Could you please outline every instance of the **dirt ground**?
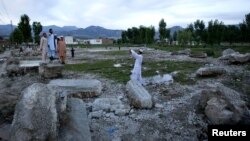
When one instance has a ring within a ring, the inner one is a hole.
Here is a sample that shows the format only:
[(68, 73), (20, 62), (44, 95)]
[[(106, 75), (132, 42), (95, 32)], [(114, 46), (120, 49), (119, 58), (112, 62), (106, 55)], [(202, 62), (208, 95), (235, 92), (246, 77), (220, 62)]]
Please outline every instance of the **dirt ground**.
[[(171, 55), (171, 52), (149, 49), (145, 51), (144, 60), (154, 60), (158, 61), (162, 60), (179, 61), (202, 62), (207, 65), (211, 64), (225, 68), (227, 71), (227, 75), (217, 77), (198, 79), (195, 84), (187, 85), (183, 85), (176, 82), (170, 83), (162, 83), (158, 84), (150, 83), (144, 86), (152, 96), (154, 105), (153, 109), (137, 109), (130, 105), (127, 96), (126, 85), (94, 74), (67, 71), (63, 71), (63, 78), (92, 79), (96, 79), (102, 82), (103, 88), (101, 96), (94, 98), (82, 99), (87, 105), (87, 110), (88, 114), (92, 113), (92, 104), (95, 99), (100, 98), (119, 98), (125, 106), (129, 107), (129, 113), (122, 116), (118, 116), (112, 112), (103, 112), (99, 117), (93, 117), (89, 116), (89, 121), (92, 138), (93, 141), (110, 141), (108, 140), (117, 141), (154, 141), (173, 140), (178, 141), (187, 140), (194, 141), (207, 139), (207, 126), (210, 122), (204, 113), (204, 110), (199, 107), (200, 94), (202, 90), (208, 88), (208, 85), (216, 85), (217, 83), (221, 83), (237, 91), (241, 94), (243, 99), (249, 103), (249, 94), (240, 86), (231, 83), (238, 80), (230, 74), (246, 75), (250, 74), (245, 65), (228, 65), (217, 60), (217, 58), (194, 58), (184, 55)], [(76, 64), (91, 61), (106, 59), (125, 59), (129, 57), (128, 55), (108, 55), (104, 52), (118, 50), (117, 48), (113, 48), (109, 48), (87, 49), (75, 48), (75, 58), (70, 58), (70, 50), (67, 54), (67, 64)], [(31, 73), (26, 75), (9, 78), (10, 77), (0, 77), (1, 83), (1, 93), (5, 92), (10, 94), (17, 95), (26, 87), (36, 82), (48, 83), (49, 80), (43, 80), (35, 73)], [(11, 123), (12, 118), (10, 114), (8, 117), (1, 115), (0, 136), (4, 137), (7, 134), (5, 128)], [(0, 54), (0, 59), (4, 59), (8, 56), (8, 52)], [(128, 46), (121, 49), (124, 50), (129, 50)], [(246, 82), (240, 79), (239, 84)], [(3, 64), (2, 62), (0, 71), (2, 71)], [(194, 74), (190, 74), (190, 77), (194, 77)], [(2, 83), (8, 81), (8, 85)], [(15, 100), (18, 100), (18, 95)]]

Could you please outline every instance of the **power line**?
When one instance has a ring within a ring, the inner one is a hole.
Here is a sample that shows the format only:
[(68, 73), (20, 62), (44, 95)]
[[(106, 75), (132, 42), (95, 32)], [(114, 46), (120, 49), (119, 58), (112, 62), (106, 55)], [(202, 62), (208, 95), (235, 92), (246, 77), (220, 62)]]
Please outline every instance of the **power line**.
[(0, 5), (0, 21), (4, 24), (10, 23), (8, 21), (10, 20), (9, 16), (7, 19), (8, 14), (4, 3), (5, 2), (1, 1), (2, 5), (1, 3), (2, 7)]
[[(5, 21), (4, 18), (3, 14), (1, 13), (1, 9), (0, 11), (0, 19), (3, 23)], [(4, 20), (4, 21), (3, 22), (3, 20)]]
[(3, 5), (4, 10), (7, 15), (9, 19), (10, 20), (11, 20), (7, 10), (5, 4), (3, 0), (1, 1), (2, 3), (2, 7)]
[(4, 21), (0, 18), (0, 23), (1, 21), (4, 25)]
[(2, 17), (4, 16), (1, 16), (1, 13), (0, 15), (0, 23), (1, 22), (4, 24), (8, 23), (6, 21), (5, 19), (4, 21), (4, 18), (1, 18)]

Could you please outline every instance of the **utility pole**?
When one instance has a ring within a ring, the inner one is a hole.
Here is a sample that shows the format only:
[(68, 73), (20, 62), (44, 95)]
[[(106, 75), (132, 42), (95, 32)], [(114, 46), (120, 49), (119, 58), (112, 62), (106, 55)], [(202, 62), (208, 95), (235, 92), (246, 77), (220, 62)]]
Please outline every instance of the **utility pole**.
[(11, 23), (11, 32), (13, 32), (13, 27), (12, 20), (10, 21)]
[[(11, 33), (10, 36), (13, 32), (13, 27), (12, 20), (10, 20), (11, 28)], [(12, 46), (12, 39), (10, 39), (10, 42)], [(9, 48), (10, 48), (10, 47), (9, 46)]]

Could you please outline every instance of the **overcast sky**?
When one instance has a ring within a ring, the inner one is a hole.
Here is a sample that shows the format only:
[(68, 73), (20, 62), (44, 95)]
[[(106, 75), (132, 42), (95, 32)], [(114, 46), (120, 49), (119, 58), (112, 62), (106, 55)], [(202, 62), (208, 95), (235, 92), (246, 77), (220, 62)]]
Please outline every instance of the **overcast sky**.
[(43, 25), (73, 26), (85, 28), (91, 25), (96, 25), (111, 29), (126, 29), (134, 26), (137, 27), (141, 25), (148, 26), (152, 25), (158, 28), (159, 21), (163, 18), (167, 22), (167, 27), (171, 27), (177, 25), (184, 27), (198, 19), (202, 20), (207, 24), (208, 21), (217, 19), (224, 22), (224, 24), (237, 24), (243, 21), (246, 14), (250, 13), (250, 0), (0, 0), (0, 24), (9, 24), (11, 19), (14, 25), (18, 23), (22, 14), (26, 14), (30, 17), (31, 23), (34, 21), (39, 21)]

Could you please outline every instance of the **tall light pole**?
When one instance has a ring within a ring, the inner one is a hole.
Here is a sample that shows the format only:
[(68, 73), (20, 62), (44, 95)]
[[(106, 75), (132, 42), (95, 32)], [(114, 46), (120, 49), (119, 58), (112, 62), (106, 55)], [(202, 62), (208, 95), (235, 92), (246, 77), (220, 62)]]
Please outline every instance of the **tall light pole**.
[(10, 21), (11, 25), (11, 32), (13, 32), (13, 27), (12, 20)]
[[(12, 20), (10, 20), (10, 24), (11, 24), (11, 34), (10, 35), (13, 33), (13, 24), (12, 24)], [(10, 42), (12, 46), (12, 39), (10, 38)], [(10, 45), (9, 48), (10, 48)], [(10, 36), (9, 36), (10, 37)]]

